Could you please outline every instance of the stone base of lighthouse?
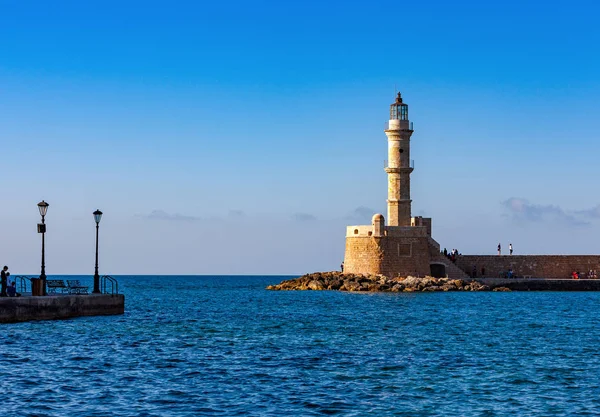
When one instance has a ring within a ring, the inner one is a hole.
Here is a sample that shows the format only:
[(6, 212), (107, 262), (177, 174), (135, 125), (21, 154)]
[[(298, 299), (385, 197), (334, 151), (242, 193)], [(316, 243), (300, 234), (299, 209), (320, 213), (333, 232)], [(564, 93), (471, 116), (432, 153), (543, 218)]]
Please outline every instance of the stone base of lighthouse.
[(390, 277), (405, 276), (448, 276), (452, 278), (465, 278), (466, 274), (450, 262), (440, 252), (440, 246), (431, 236), (431, 218), (415, 217), (411, 219), (411, 226), (384, 226), (377, 221), (383, 222), (383, 215), (374, 215), (372, 225), (347, 226), (344, 265), (344, 273), (363, 274), (380, 274)]

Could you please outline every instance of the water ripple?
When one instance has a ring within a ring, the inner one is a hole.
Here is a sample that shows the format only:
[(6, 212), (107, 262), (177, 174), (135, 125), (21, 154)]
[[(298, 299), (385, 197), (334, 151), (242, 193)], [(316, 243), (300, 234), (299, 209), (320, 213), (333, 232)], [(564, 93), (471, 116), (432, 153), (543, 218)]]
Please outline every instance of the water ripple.
[(126, 315), (2, 325), (0, 375), (0, 389), (6, 394), (2, 407), (3, 415), (54, 416), (232, 416), (330, 415), (359, 416), (576, 416), (599, 415), (600, 373), (600, 317), (597, 313), (600, 293), (506, 293), (350, 294), (334, 292), (268, 292), (263, 287), (280, 281), (282, 277), (119, 277), (127, 302)]

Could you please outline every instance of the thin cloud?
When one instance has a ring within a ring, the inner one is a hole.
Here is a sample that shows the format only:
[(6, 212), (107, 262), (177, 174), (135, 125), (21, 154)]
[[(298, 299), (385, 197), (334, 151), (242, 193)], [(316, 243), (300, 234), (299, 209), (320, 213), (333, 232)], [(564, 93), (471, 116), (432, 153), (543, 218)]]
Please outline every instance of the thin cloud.
[(241, 210), (230, 210), (228, 214), (228, 217), (233, 218), (241, 218), (246, 216), (245, 212)]
[(362, 222), (366, 224), (370, 223), (373, 215), (376, 213), (375, 210), (364, 206), (360, 206), (356, 208), (345, 217), (346, 220), (357, 222)]
[(150, 220), (173, 221), (188, 222), (192, 222), (197, 221), (202, 219), (198, 217), (184, 215), (177, 213), (169, 213), (163, 210), (153, 210), (150, 214), (144, 215), (139, 216)]
[(531, 204), (528, 200), (520, 198), (511, 198), (501, 203), (507, 209), (513, 220), (521, 223), (528, 222), (558, 222), (573, 226), (588, 226), (590, 223), (579, 218), (582, 212), (568, 212), (560, 207), (555, 205), (549, 205)]
[(585, 217), (593, 219), (600, 219), (600, 205), (597, 206), (586, 210), (577, 211), (577, 213)]
[(318, 219), (314, 215), (306, 213), (296, 213), (292, 215), (292, 219), (298, 222), (310, 222), (315, 221)]

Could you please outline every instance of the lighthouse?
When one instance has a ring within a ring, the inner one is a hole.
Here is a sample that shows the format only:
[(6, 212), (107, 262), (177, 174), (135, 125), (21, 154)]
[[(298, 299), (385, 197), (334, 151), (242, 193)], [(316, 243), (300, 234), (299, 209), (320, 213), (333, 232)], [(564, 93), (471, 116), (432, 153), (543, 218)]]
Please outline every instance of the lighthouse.
[(445, 276), (448, 261), (440, 252), (439, 244), (431, 237), (431, 218), (411, 217), (410, 177), (414, 166), (410, 157), (410, 141), (413, 131), (408, 112), (408, 105), (404, 102), (399, 92), (390, 107), (389, 120), (386, 125), (385, 132), (388, 142), (388, 162), (385, 167), (388, 187), (387, 202), (387, 219), (378, 212), (372, 218), (371, 225), (354, 225), (346, 227), (346, 247), (344, 261), (344, 273), (383, 275), (390, 277), (423, 276), (431, 274), (437, 276)]
[(395, 102), (390, 105), (390, 117), (385, 133), (388, 139), (388, 164), (385, 168), (388, 178), (387, 218), (389, 226), (411, 226), (410, 175), (414, 168), (410, 158), (410, 141), (413, 131), (408, 116), (408, 105), (404, 103), (400, 93), (398, 92)]

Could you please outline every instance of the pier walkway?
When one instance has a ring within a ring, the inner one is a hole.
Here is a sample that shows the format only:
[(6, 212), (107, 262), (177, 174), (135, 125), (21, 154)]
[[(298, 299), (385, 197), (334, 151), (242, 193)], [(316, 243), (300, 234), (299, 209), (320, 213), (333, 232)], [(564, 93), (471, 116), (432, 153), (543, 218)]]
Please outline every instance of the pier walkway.
[(61, 294), (42, 296), (33, 296), (25, 294), (19, 297), (0, 297), (0, 323), (10, 323), (39, 320), (65, 319), (84, 316), (111, 315), (117, 315), (124, 314), (124, 294), (99, 294), (81, 295)]

